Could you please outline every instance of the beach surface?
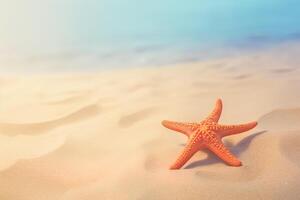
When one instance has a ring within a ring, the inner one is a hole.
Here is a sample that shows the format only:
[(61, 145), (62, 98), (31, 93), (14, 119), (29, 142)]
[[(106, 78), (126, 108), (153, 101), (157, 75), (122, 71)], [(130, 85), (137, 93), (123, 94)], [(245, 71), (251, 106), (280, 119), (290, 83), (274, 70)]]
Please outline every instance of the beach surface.
[[(0, 200), (92, 200), (96, 199), (125, 200), (139, 199), (143, 200), (168, 199), (299, 199), (300, 189), (300, 45), (296, 43), (287, 43), (272, 48), (240, 55), (200, 62), (142, 68), (134, 68), (111, 70), (94, 73), (60, 74), (52, 75), (0, 76)], [(184, 135), (164, 128), (161, 124), (162, 119), (186, 122), (199, 122), (211, 112), (217, 98), (222, 98), (224, 108), (219, 122), (223, 124), (237, 124), (258, 120), (258, 126), (248, 132), (224, 138), (224, 143), (244, 164), (240, 167), (229, 167), (210, 152), (199, 151), (181, 170), (167, 170), (181, 151), (187, 139)]]

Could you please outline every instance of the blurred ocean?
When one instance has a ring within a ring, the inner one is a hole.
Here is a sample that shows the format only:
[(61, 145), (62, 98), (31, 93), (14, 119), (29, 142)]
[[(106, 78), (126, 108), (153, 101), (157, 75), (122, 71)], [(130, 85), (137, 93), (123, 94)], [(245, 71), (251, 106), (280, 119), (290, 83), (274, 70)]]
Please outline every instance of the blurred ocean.
[(166, 0), (162, 1), (158, 0), (147, 1), (143, 0), (46, 0), (42, 1), (34, 0), (21, 1), (15, 0), (10, 1), (0, 0), (0, 72), (5, 73), (23, 72), (84, 71), (133, 66), (153, 66), (201, 60), (231, 54), (238, 54), (247, 50), (264, 48), (281, 42), (297, 40), (300, 38), (300, 0), (220, 0), (216, 1), (202, 0), (190, 0), (182, 1)]

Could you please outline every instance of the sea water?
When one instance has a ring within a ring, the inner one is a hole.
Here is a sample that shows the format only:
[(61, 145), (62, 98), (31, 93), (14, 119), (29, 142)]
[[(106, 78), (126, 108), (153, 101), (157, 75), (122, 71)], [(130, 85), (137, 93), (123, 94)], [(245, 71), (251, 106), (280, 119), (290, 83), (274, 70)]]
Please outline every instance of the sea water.
[(300, 39), (300, 0), (294, 0), (191, 0), (75, 0), (71, 1), (65, 0), (47, 0), (41, 1), (33, 0), (21, 1), (13, 0), (11, 1), (0, 1), (0, 23), (1, 27), (0, 38), (0, 71), (11, 71), (81, 71), (133, 66), (137, 67), (152, 66), (194, 61), (225, 55), (231, 52), (237, 52), (246, 48), (260, 48), (285, 41)]

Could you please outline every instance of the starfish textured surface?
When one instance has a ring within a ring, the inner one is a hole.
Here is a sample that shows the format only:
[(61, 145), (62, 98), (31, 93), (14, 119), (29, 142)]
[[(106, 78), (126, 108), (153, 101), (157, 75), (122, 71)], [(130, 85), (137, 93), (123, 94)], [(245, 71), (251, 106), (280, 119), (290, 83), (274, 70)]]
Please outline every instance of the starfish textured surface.
[(162, 125), (172, 130), (180, 132), (184, 134), (188, 137), (188, 141), (184, 149), (175, 162), (171, 165), (170, 169), (179, 169), (198, 151), (202, 149), (207, 148), (215, 154), (227, 164), (233, 166), (241, 166), (242, 164), (224, 145), (221, 140), (223, 137), (244, 132), (249, 130), (253, 128), (257, 125), (257, 122), (251, 122), (246, 124), (234, 125), (224, 125), (218, 124), (219, 119), (222, 111), (222, 103), (221, 99), (217, 99), (215, 107), (212, 112), (206, 119), (199, 123), (183, 123), (170, 121), (166, 120), (162, 121)]

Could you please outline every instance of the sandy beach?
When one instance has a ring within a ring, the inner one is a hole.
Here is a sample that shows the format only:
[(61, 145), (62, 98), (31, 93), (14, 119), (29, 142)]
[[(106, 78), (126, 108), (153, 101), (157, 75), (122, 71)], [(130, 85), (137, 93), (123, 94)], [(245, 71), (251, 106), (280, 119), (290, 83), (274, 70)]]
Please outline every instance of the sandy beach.
[[(0, 200), (85, 200), (106, 199), (110, 200), (197, 199), (300, 199), (300, 68), (300, 43), (286, 43), (272, 48), (240, 55), (200, 62), (142, 68), (135, 68), (101, 71), (96, 73), (13, 76), (0, 75)], [(198, 122), (205, 118), (211, 111), (217, 98), (222, 98), (224, 107), (220, 122), (224, 124), (237, 124), (258, 120), (258, 126), (250, 131), (225, 138), (224, 143), (244, 164), (240, 167), (230, 167), (208, 151), (200, 151), (180, 170), (168, 170), (169, 167), (176, 158), (188, 139), (183, 135), (164, 128), (160, 122), (165, 119), (186, 122)]]

